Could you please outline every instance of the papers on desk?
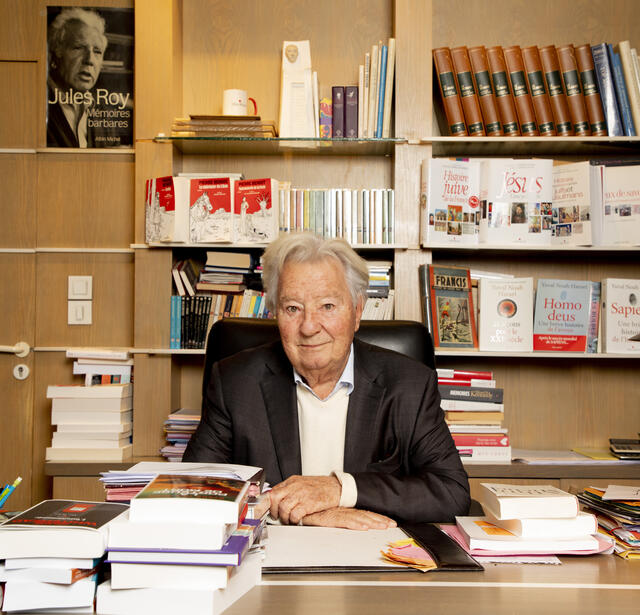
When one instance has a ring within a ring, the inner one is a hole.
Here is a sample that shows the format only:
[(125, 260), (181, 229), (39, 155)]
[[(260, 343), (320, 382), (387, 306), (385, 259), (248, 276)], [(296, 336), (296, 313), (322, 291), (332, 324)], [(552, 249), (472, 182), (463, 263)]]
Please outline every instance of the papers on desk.
[(538, 464), (591, 464), (614, 463), (620, 463), (620, 460), (613, 458), (609, 459), (595, 458), (584, 455), (574, 451), (541, 450), (523, 449), (512, 449), (512, 461), (517, 463)]
[(406, 539), (406, 534), (399, 528), (380, 530), (359, 531), (336, 528), (293, 526), (274, 526), (268, 526), (268, 533), (263, 564), (263, 572), (332, 571), (359, 570), (357, 571), (405, 570), (407, 569), (384, 559), (380, 553), (388, 543)]
[(640, 487), (634, 486), (609, 485), (602, 496), (602, 500), (621, 500), (640, 501)]

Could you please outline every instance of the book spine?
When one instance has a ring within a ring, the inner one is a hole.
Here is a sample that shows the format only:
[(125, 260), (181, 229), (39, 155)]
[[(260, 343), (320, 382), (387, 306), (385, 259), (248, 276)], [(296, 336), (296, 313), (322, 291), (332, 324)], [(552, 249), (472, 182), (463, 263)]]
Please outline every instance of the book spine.
[(624, 76), (631, 109), (631, 113), (637, 134), (640, 130), (640, 92), (638, 88), (638, 82), (636, 78), (636, 71), (632, 55), (632, 51), (628, 40), (618, 42), (618, 47), (622, 69)]
[(556, 132), (558, 136), (570, 136), (574, 135), (572, 123), (561, 74), (558, 60), (557, 51), (554, 45), (549, 45), (540, 48), (539, 53), (548, 93), (556, 128)]
[(390, 134), (391, 110), (393, 95), (393, 89), (395, 68), (396, 44), (395, 38), (389, 38), (388, 43), (387, 76), (386, 80), (384, 106), (382, 138), (389, 138)]
[(345, 90), (343, 86), (332, 86), (332, 134), (333, 138), (344, 138), (345, 134), (345, 106), (344, 102)]
[(520, 47), (516, 45), (503, 48), (505, 63), (514, 100), (521, 132), (523, 136), (538, 136), (539, 133), (535, 117), (535, 113), (530, 93), (527, 84), (522, 54)]
[(460, 447), (475, 446), (509, 447), (510, 443), (508, 435), (502, 434), (467, 434), (453, 433), (452, 435), (455, 445)]
[(388, 51), (387, 45), (382, 45), (381, 49), (380, 66), (379, 86), (378, 90), (377, 111), (375, 135), (376, 138), (381, 138), (382, 136), (384, 111), (384, 106), (386, 82)]
[(503, 403), (504, 392), (504, 388), (492, 387), (462, 386), (442, 384), (438, 383), (438, 390), (442, 400), (460, 400), (478, 402), (486, 402)]
[(345, 86), (344, 105), (344, 135), (348, 138), (358, 138), (358, 86)]
[(595, 69), (591, 48), (589, 44), (584, 44), (579, 46), (575, 47), (575, 57), (581, 81), (585, 103), (590, 124), (591, 134), (594, 136), (607, 136), (607, 130), (600, 92), (598, 86), (598, 82), (596, 78)]
[(608, 45), (609, 52), (613, 75), (614, 85), (622, 122), (625, 136), (635, 136), (634, 126), (624, 80), (624, 76), (622, 72), (619, 54), (614, 51), (612, 46)]
[(488, 62), (484, 46), (477, 46), (468, 48), (468, 53), (471, 66), (476, 89), (484, 121), (486, 134), (489, 136), (503, 136), (503, 130), (490, 75)]
[(588, 328), (587, 332), (586, 353), (597, 353), (598, 341), (598, 336), (600, 313), (601, 291), (601, 283), (599, 282), (591, 281), (590, 300), (590, 304)]
[(505, 136), (520, 136), (520, 132), (515, 105), (510, 87), (505, 65), (503, 51), (501, 46), (494, 46), (486, 49), (490, 74), (502, 125), (503, 131)]
[(453, 65), (450, 50), (444, 46), (433, 50), (433, 56), (435, 69), (440, 91), (441, 97), (447, 120), (447, 125), (450, 136), (466, 136), (467, 132), (462, 105), (459, 95), (453, 70)]
[(573, 45), (564, 45), (557, 47), (558, 59), (573, 125), (573, 129), (576, 136), (589, 136), (591, 133), (589, 125), (589, 121), (579, 77)]
[(549, 96), (545, 84), (539, 51), (537, 46), (530, 46), (522, 48), (522, 56), (528, 85), (531, 96), (539, 132), (541, 136), (554, 136), (557, 134)]
[(466, 47), (462, 46), (450, 50), (455, 76), (457, 83), (468, 132), (470, 136), (486, 136), (484, 124), (477, 94), (475, 89), (468, 52)]
[(595, 72), (599, 87), (605, 119), (607, 126), (607, 132), (609, 136), (623, 136), (624, 132), (617, 101), (613, 79), (613, 75), (609, 59), (607, 47), (605, 43), (590, 46), (595, 68)]

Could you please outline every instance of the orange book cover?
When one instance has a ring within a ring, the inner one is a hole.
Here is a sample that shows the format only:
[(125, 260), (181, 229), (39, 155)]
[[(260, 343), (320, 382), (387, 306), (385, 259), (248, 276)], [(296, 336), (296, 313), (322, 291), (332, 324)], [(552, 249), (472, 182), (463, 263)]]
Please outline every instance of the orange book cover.
[(468, 48), (468, 53), (477, 93), (484, 121), (486, 134), (489, 136), (503, 136), (502, 124), (491, 80), (488, 61), (484, 46), (476, 46)]
[(486, 49), (491, 79), (501, 120), (503, 131), (505, 136), (520, 136), (520, 132), (515, 105), (510, 87), (505, 65), (503, 51), (501, 46), (494, 46)]
[(554, 45), (547, 45), (539, 49), (539, 53), (546, 84), (556, 128), (556, 132), (558, 136), (570, 136), (574, 135), (569, 108), (567, 102), (556, 49)]
[(600, 93), (597, 80), (591, 48), (590, 44), (585, 44), (575, 47), (575, 55), (577, 66), (580, 76), (587, 113), (589, 118), (591, 133), (594, 136), (605, 136), (608, 134), (606, 124)]
[(589, 120), (579, 76), (574, 49), (572, 44), (568, 44), (557, 47), (558, 59), (573, 125), (573, 129), (576, 136), (587, 136), (591, 135)]
[(539, 131), (541, 136), (554, 136), (557, 134), (549, 97), (545, 85), (539, 51), (537, 46), (522, 47), (522, 56), (528, 85), (531, 96)]
[(457, 87), (450, 50), (444, 46), (433, 50), (434, 65), (447, 123), (448, 131), (451, 136), (467, 136), (467, 129), (464, 118), (464, 114), (460, 98)]
[(533, 104), (527, 83), (521, 49), (517, 44), (503, 48), (505, 62), (518, 117), (521, 132), (523, 136), (539, 136)]
[(469, 135), (472, 136), (486, 136), (480, 105), (474, 83), (467, 47), (461, 46), (450, 50), (456, 79)]

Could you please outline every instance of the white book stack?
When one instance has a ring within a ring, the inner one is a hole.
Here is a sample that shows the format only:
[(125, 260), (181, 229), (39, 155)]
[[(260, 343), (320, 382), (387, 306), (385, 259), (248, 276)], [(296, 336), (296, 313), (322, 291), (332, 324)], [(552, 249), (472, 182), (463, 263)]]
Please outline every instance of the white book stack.
[(132, 454), (131, 437), (132, 433), (133, 387), (132, 383), (121, 383), (89, 386), (77, 385), (49, 385), (46, 396), (52, 400), (51, 424), (57, 428), (52, 437), (51, 446), (46, 448), (46, 461), (120, 461), (130, 458)]

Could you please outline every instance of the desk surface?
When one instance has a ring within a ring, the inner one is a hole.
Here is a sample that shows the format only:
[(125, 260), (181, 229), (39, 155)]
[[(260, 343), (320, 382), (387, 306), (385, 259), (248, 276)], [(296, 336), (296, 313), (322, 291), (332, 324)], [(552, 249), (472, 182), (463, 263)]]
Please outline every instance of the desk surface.
[(612, 555), (563, 557), (561, 566), (539, 565), (487, 564), (484, 572), (431, 573), (403, 572), (372, 574), (355, 574), (263, 575), (261, 585), (254, 588), (226, 611), (225, 615), (257, 614), (290, 615), (301, 613), (312, 615), (364, 613), (368, 615), (386, 615), (395, 610), (402, 614), (425, 613), (429, 615), (467, 613), (502, 615), (510, 614), (527, 615), (548, 615), (553, 613), (589, 615), (601, 615), (608, 613), (637, 615), (640, 611), (640, 561), (626, 561)]

